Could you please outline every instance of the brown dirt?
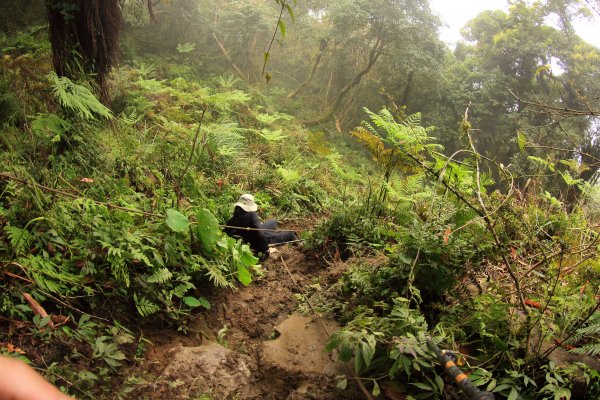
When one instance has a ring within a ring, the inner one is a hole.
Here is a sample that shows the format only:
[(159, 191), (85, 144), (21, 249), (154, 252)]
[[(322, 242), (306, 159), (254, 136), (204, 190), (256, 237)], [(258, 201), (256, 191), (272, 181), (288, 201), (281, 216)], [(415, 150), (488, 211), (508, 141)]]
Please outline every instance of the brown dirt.
[[(335, 322), (323, 318), (295, 313), (304, 288), (321, 277), (328, 278), (328, 268), (324, 262), (308, 257), (296, 248), (279, 248), (277, 255), (263, 263), (263, 275), (247, 287), (242, 287), (237, 290), (220, 290), (210, 300), (212, 309), (193, 317), (186, 334), (177, 333), (172, 330), (154, 330), (145, 333), (150, 341), (143, 363), (131, 369), (128, 375), (142, 378), (132, 385), (133, 390), (125, 399), (239, 399), (285, 399), (290, 400), (315, 399), (360, 399), (364, 398), (357, 388), (351, 387), (343, 391), (336, 388), (337, 376), (347, 374), (348, 370), (343, 364), (334, 360), (330, 354), (323, 351), (329, 333), (339, 329)], [(282, 262), (282, 256), (296, 284), (292, 281)]]

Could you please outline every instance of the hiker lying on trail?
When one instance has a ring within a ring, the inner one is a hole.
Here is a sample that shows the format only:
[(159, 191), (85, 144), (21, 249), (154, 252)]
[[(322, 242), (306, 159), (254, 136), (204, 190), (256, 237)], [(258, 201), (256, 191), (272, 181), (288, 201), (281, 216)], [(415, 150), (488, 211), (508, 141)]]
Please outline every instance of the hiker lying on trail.
[[(269, 245), (285, 243), (299, 240), (297, 236), (293, 231), (277, 231), (277, 220), (271, 219), (261, 224), (257, 211), (258, 207), (254, 201), (254, 197), (250, 194), (242, 194), (235, 205), (233, 216), (227, 221), (225, 231), (229, 236), (236, 237), (240, 237), (245, 243), (249, 244), (252, 250), (256, 253), (260, 253), (263, 261), (269, 254)], [(252, 228), (247, 230), (243, 228)]]

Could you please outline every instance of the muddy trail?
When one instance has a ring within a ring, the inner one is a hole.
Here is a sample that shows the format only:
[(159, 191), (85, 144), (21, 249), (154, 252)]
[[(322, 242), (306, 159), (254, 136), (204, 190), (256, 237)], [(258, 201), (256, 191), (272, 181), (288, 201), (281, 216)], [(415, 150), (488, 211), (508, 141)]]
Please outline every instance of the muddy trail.
[(131, 377), (141, 377), (142, 385), (134, 385), (128, 398), (165, 399), (286, 399), (290, 400), (311, 399), (363, 399), (364, 395), (351, 384), (344, 391), (337, 388), (338, 376), (351, 374), (351, 370), (324, 350), (328, 335), (339, 328), (334, 321), (322, 318), (311, 312), (303, 315), (296, 310), (303, 301), (302, 292), (310, 285), (317, 283), (324, 284), (335, 281), (335, 274), (323, 261), (310, 257), (295, 247), (284, 247), (263, 264), (263, 276), (256, 279), (251, 285), (233, 290), (218, 290), (209, 300), (212, 305), (211, 309), (194, 316), (185, 334), (171, 330), (153, 330), (144, 333), (150, 341), (142, 363), (126, 373)]

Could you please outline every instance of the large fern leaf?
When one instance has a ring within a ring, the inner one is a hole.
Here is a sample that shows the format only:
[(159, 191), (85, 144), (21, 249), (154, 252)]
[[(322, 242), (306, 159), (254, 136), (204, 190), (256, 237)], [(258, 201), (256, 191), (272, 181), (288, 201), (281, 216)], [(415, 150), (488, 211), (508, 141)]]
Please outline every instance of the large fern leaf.
[(134, 292), (134, 300), (136, 308), (141, 316), (146, 317), (155, 313), (159, 311), (160, 307), (145, 297), (138, 298)]
[(79, 117), (89, 120), (94, 120), (100, 117), (110, 119), (112, 115), (111, 111), (98, 100), (91, 90), (84, 86), (75, 83), (66, 77), (58, 77), (55, 72), (51, 72), (48, 77), (52, 85), (52, 89), (53, 93), (61, 105), (65, 108), (73, 112)]

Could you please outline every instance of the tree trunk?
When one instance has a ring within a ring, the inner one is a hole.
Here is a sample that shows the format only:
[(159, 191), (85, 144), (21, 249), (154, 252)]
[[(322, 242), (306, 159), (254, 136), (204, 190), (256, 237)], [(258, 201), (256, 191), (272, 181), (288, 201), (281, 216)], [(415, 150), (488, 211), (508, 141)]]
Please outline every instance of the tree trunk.
[(414, 75), (414, 71), (410, 71), (408, 75), (407, 82), (401, 101), (400, 105), (402, 106), (406, 106), (408, 99)]
[(321, 46), (320, 51), (315, 60), (311, 73), (304, 82), (301, 83), (296, 90), (295, 90), (286, 97), (293, 98), (299, 94), (312, 80), (314, 77), (323, 55), (327, 47), (328, 40), (324, 39), (321, 42)]
[(232, 66), (234, 69), (242, 79), (247, 79), (247, 78), (233, 60), (230, 56), (227, 50), (224, 46), (222, 42), (220, 41), (219, 40), (215, 32), (214, 31), (212, 35), (225, 57)]
[(309, 126), (317, 125), (331, 119), (340, 106), (343, 100), (348, 93), (361, 82), (363, 76), (369, 72), (378, 59), (384, 46), (383, 42), (379, 38), (371, 50), (369, 56), (369, 60), (366, 66), (356, 74), (352, 80), (339, 92), (332, 106), (327, 113), (315, 120), (304, 122), (304, 125)]
[(48, 0), (47, 5), (50, 37), (53, 65), (57, 75), (73, 78), (86, 74), (95, 74), (101, 93), (101, 98), (104, 103), (108, 103), (108, 89), (106, 85), (106, 78), (112, 67), (117, 61), (119, 33), (122, 20), (119, 0)]

